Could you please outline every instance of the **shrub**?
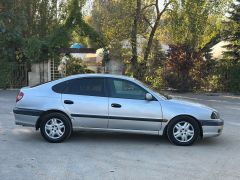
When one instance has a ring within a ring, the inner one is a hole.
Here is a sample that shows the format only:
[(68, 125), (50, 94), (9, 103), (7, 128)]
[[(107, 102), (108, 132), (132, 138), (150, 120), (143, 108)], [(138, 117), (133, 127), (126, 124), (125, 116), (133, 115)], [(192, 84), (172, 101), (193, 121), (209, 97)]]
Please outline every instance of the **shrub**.
[(77, 58), (70, 57), (66, 62), (66, 76), (78, 74), (93, 73), (95, 72), (91, 70), (87, 68), (87, 67), (83, 62), (81, 59)]

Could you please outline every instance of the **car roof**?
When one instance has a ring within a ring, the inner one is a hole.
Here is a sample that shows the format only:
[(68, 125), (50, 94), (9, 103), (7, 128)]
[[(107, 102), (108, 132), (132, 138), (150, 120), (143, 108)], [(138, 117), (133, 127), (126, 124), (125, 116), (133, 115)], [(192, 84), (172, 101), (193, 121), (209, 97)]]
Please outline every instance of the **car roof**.
[(91, 77), (101, 77), (105, 78), (103, 77), (116, 78), (123, 79), (131, 81), (135, 81), (136, 82), (134, 78), (122, 75), (105, 74), (76, 74), (78, 75), (73, 75), (69, 76), (59, 79), (52, 81), (47, 82), (42, 84), (40, 84), (36, 86), (32, 86), (31, 88), (43, 87), (44, 85), (44, 87), (48, 86), (52, 86), (65, 81), (74, 79), (78, 78)]
[(86, 77), (103, 77), (116, 78), (125, 79), (132, 80), (136, 80), (132, 77), (130, 77), (122, 75), (107, 74), (76, 74), (78, 75), (74, 75), (67, 77), (70, 79)]

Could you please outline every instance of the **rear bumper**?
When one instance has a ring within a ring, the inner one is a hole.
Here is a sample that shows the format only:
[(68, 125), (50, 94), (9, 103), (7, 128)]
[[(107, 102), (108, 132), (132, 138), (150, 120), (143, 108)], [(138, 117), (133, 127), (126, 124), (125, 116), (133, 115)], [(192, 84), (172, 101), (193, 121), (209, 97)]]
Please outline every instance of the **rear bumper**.
[(33, 127), (35, 127), (37, 121), (43, 111), (39, 110), (28, 109), (18, 108), (14, 108), (13, 111), (15, 119), (15, 124), (18, 125)]
[(222, 132), (224, 124), (224, 120), (220, 119), (218, 120), (205, 120), (201, 121), (202, 125), (203, 134), (203, 138), (211, 137), (215, 137), (220, 135), (221, 133), (222, 135)]

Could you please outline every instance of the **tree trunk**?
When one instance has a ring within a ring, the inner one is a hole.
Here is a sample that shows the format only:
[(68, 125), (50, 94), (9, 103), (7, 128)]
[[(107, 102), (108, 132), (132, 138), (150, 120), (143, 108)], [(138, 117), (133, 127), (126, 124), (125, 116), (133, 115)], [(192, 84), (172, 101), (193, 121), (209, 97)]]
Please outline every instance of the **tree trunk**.
[(141, 18), (141, 0), (137, 0), (137, 4), (136, 9), (134, 20), (131, 33), (131, 44), (132, 50), (131, 67), (131, 72), (133, 73), (134, 77), (139, 78), (138, 75), (138, 61), (137, 44), (138, 27), (138, 24)]
[(154, 36), (158, 26), (160, 19), (160, 17), (162, 16), (158, 15), (155, 23), (153, 27), (149, 37), (148, 42), (144, 55), (144, 62), (147, 62), (151, 49), (153, 42)]
[(155, 7), (156, 5), (157, 15), (156, 20), (154, 24), (150, 33), (150, 34), (147, 45), (144, 55), (144, 59), (141, 69), (141, 76), (143, 77), (145, 75), (147, 67), (146, 69), (146, 67), (151, 49), (153, 42), (156, 31), (160, 22), (161, 17), (163, 13), (164, 13), (171, 2), (170, 0), (168, 3), (166, 3), (162, 11), (159, 10), (159, 5), (158, 0), (156, 0), (156, 4)]

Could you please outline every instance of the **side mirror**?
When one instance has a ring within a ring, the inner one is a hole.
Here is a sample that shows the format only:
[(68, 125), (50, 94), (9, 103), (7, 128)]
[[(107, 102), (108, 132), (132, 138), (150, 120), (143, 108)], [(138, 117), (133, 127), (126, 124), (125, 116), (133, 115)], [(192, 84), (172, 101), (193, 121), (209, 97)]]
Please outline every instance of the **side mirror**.
[(148, 93), (146, 93), (146, 95), (145, 99), (149, 101), (153, 100), (153, 98), (152, 94)]

